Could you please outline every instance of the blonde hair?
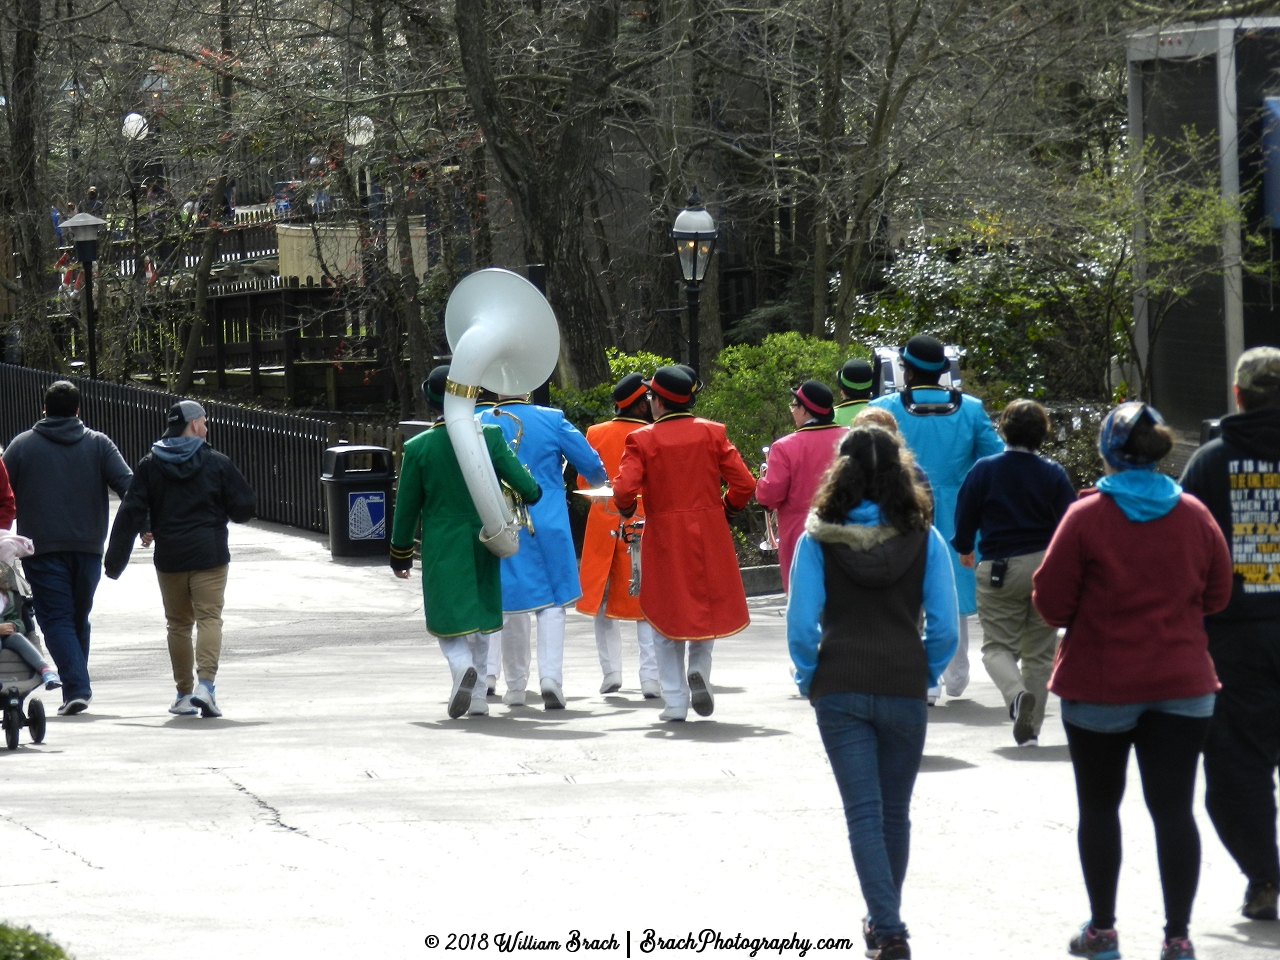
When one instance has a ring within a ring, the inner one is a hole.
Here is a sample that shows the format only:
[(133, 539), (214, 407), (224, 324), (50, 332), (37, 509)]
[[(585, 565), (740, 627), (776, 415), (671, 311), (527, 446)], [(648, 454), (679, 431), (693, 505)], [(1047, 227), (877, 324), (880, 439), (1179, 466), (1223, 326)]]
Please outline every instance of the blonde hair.
[(897, 421), (891, 412), (881, 407), (864, 406), (854, 417), (851, 426), (873, 424), (884, 428), (895, 435), (899, 433)]

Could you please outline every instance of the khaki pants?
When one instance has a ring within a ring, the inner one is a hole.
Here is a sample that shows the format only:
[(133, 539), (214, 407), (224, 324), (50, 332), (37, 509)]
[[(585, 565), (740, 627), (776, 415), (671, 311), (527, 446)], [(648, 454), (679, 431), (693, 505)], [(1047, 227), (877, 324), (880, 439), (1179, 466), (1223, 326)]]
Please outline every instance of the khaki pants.
[(1057, 630), (1044, 623), (1031, 603), (1032, 575), (1043, 560), (1044, 550), (1036, 553), (1009, 558), (1002, 586), (994, 589), (990, 584), (992, 561), (984, 561), (977, 566), (977, 607), (984, 634), (982, 653), (984, 666), (1009, 706), (1020, 691), (1035, 695), (1034, 728), (1038, 736), (1044, 717), (1047, 695), (1047, 683), (1051, 674), (1058, 640)]
[[(167, 641), (178, 695), (190, 694), (194, 690), (193, 668), (197, 670), (199, 679), (212, 683), (216, 680), (222, 642), (222, 611), (229, 566), (176, 573), (157, 572), (167, 625)], [(196, 642), (193, 658), (192, 639), (192, 625), (196, 625)]]

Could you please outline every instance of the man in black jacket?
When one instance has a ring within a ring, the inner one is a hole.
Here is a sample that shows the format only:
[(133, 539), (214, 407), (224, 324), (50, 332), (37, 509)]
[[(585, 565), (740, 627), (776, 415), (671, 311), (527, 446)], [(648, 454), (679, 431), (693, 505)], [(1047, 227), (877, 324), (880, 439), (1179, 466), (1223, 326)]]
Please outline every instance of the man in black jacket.
[[(126, 567), (136, 534), (142, 531), (149, 510), (152, 534), (142, 534), (144, 547), (155, 541), (155, 561), (168, 629), (168, 644), (178, 696), (168, 712), (178, 715), (222, 716), (215, 699), (215, 682), (222, 642), (222, 611), (229, 564), (228, 519), (242, 524), (253, 517), (256, 505), (255, 493), (229, 459), (205, 443), (207, 424), (204, 408), (196, 401), (182, 400), (169, 410), (166, 434), (152, 446), (151, 453), (140, 462), (113, 525), (105, 563), (106, 576), (116, 580)], [(191, 635), (193, 623), (198, 631), (193, 659)], [(198, 674), (198, 684), (193, 684), (193, 666)]]
[(79, 418), (80, 392), (71, 381), (58, 381), (50, 385), (44, 396), (44, 417), (12, 441), (2, 456), (16, 500), (18, 532), (34, 541), (34, 555), (23, 560), (24, 573), (31, 586), (36, 615), (63, 682), (63, 701), (57, 710), (60, 715), (75, 715), (87, 708), (92, 695), (88, 664), (90, 641), (89, 616), (102, 570), (103, 545), (107, 534), (109, 488), (123, 498), (133, 474), (108, 436), (87, 428)]
[(1260, 347), (1243, 352), (1236, 367), (1234, 392), (1240, 413), (1222, 419), (1222, 436), (1199, 448), (1182, 475), (1181, 485), (1210, 508), (1232, 549), (1234, 584), (1232, 599), (1225, 610), (1206, 619), (1210, 653), (1222, 685), (1205, 748), (1206, 805), (1219, 836), (1249, 880), (1242, 915), (1255, 920), (1276, 920), (1280, 878), (1280, 856), (1277, 846), (1274, 772), (1280, 759), (1280, 348)]

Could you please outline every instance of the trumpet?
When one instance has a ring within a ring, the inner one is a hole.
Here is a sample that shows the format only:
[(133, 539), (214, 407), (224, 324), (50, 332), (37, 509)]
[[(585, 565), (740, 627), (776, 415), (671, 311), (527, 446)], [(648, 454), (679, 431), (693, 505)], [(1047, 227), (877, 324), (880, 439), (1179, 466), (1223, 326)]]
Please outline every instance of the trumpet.
[(628, 547), (631, 568), (628, 590), (629, 596), (638, 596), (640, 592), (641, 580), (641, 539), (645, 522), (643, 518), (637, 518), (632, 520), (620, 519), (617, 535)]
[[(504, 480), (499, 480), (503, 497), (516, 525), (524, 527), (532, 537), (535, 533), (534, 525), (527, 505), (519, 494)], [(496, 405), (492, 412), (494, 417), (507, 415), (516, 423), (516, 435), (509, 445), (513, 453), (518, 453), (523, 436), (523, 424), (519, 416)]]
[[(765, 509), (765, 528), (766, 538), (757, 546), (761, 552), (776, 552), (779, 547), (776, 511)], [(766, 457), (760, 468), (760, 479), (765, 478), (767, 471), (767, 457), (771, 447), (765, 445), (762, 450)]]

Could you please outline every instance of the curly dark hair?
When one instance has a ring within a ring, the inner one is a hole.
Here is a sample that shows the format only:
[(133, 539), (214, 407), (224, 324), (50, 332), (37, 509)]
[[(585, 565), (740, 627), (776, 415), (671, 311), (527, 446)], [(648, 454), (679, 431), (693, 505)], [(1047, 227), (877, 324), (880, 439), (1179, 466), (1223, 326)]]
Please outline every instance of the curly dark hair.
[(917, 480), (913, 457), (898, 436), (875, 424), (859, 424), (852, 427), (840, 446), (837, 457), (822, 479), (813, 502), (814, 509), (821, 520), (837, 524), (844, 523), (850, 510), (865, 500), (878, 504), (885, 523), (904, 533), (928, 530), (932, 520), (932, 499), (930, 494)]

